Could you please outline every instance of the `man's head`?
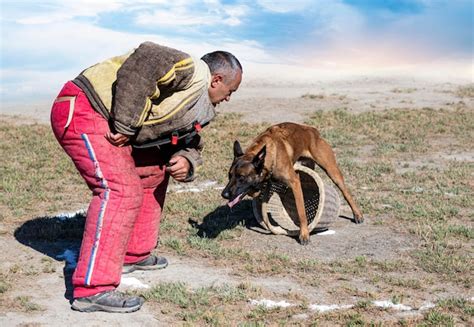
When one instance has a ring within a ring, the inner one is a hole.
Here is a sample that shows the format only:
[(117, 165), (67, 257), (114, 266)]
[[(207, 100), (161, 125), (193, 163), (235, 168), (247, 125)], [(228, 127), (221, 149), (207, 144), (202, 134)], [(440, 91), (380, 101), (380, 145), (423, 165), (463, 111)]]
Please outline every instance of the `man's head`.
[(206, 54), (201, 58), (209, 67), (211, 74), (211, 81), (208, 92), (209, 92), (209, 96), (213, 105), (216, 105), (223, 101), (229, 101), (231, 94), (237, 90), (241, 82), (242, 76), (242, 66), (236, 57), (230, 53), (223, 51), (217, 51)]

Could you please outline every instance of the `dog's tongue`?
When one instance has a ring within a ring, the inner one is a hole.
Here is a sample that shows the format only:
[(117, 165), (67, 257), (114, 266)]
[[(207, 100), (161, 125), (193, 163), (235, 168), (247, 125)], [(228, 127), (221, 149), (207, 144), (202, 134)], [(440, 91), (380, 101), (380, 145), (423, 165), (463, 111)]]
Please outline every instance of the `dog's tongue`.
[(228, 205), (231, 209), (236, 203), (237, 205), (238, 201), (239, 203), (242, 196), (242, 194), (238, 195), (234, 200), (228, 202)]

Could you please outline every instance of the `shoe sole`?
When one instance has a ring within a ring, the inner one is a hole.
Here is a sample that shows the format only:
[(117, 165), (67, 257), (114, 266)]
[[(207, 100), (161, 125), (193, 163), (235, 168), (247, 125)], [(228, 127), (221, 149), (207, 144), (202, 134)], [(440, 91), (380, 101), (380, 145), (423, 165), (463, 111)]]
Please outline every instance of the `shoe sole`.
[(145, 271), (150, 270), (157, 270), (166, 268), (168, 265), (168, 263), (165, 263), (167, 264), (148, 266), (141, 266), (137, 265), (125, 266), (122, 268), (122, 274), (126, 274), (139, 270)]
[(100, 311), (112, 313), (128, 313), (138, 311), (141, 307), (143, 303), (137, 305), (132, 307), (128, 307), (122, 308), (106, 306), (98, 304), (90, 303), (83, 303), (76, 301), (75, 300), (71, 306), (72, 310), (83, 312), (95, 312)]

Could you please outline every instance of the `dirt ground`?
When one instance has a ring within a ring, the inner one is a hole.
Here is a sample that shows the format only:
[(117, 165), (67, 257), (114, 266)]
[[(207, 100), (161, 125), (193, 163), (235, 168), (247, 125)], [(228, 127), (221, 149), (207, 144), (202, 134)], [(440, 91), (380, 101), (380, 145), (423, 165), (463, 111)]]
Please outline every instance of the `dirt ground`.
[[(250, 122), (277, 122), (288, 121), (303, 122), (313, 111), (346, 108), (350, 112), (357, 112), (395, 108), (446, 108), (460, 103), (474, 109), (474, 98), (461, 98), (456, 95), (457, 84), (394, 78), (359, 78), (345, 81), (318, 82), (308, 85), (290, 85), (250, 82), (242, 86), (229, 103), (224, 104), (219, 108), (220, 112), (234, 112), (242, 114), (242, 120)], [(125, 315), (101, 313), (84, 314), (72, 311), (65, 295), (68, 290), (64, 277), (73, 262), (78, 243), (45, 243), (23, 244), (13, 235), (11, 226), (0, 226), (0, 242), (2, 246), (0, 253), (0, 265), (5, 271), (20, 266), (44, 266), (45, 258), (51, 258), (55, 273), (33, 273), (14, 287), (13, 296), (27, 296), (45, 310), (21, 313), (3, 308), (0, 313), (0, 325), (5, 326), (29, 325), (34, 326), (44, 325), (53, 326), (82, 324), (87, 320), (87, 326), (157, 326), (170, 324), (169, 318), (156, 311), (146, 304), (137, 312)], [(404, 260), (408, 251), (416, 247), (416, 239), (379, 222), (390, 217), (366, 217), (365, 224), (357, 225), (343, 217), (352, 216), (349, 207), (343, 204), (341, 216), (330, 229), (336, 232), (331, 235), (312, 235), (310, 246), (302, 247), (292, 238), (267, 234), (255, 226), (245, 228), (238, 242), (250, 251), (259, 252), (273, 249), (280, 254), (324, 261), (362, 256), (379, 260)], [(182, 282), (194, 288), (228, 283), (236, 285), (245, 281), (257, 285), (273, 295), (271, 301), (289, 300), (284, 297), (290, 292), (304, 292), (312, 303), (331, 305), (336, 304), (354, 304), (352, 298), (335, 298), (331, 293), (331, 288), (342, 281), (333, 280), (323, 287), (296, 280), (290, 276), (271, 278), (248, 277), (233, 273), (231, 267), (214, 266), (212, 259), (200, 260), (164, 253), (171, 263), (166, 269), (154, 272), (136, 272), (126, 277), (120, 288), (125, 290), (135, 287), (144, 287), (160, 282)], [(398, 315), (422, 314), (417, 310), (424, 305), (435, 302), (439, 296), (461, 295), (473, 299), (469, 291), (447, 287), (440, 289), (434, 284), (409, 299), (414, 310), (409, 312), (399, 311)], [(2, 120), (18, 123), (11, 115), (20, 115), (23, 123), (48, 123), (48, 103), (26, 108), (12, 107), (2, 108)], [(374, 285), (355, 279), (343, 282), (350, 288), (363, 292), (370, 292)], [(473, 161), (473, 153), (465, 153), (461, 160)], [(179, 187), (171, 187), (169, 192), (175, 192)], [(386, 298), (378, 300), (390, 300), (390, 294)], [(221, 185), (211, 185), (218, 189)]]

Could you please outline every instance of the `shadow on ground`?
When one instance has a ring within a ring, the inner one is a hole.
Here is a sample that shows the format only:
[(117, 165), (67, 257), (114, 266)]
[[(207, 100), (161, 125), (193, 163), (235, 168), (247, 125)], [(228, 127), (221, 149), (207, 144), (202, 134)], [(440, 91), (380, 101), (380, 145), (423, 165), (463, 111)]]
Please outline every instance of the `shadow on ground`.
[(230, 230), (240, 225), (259, 233), (269, 233), (262, 229), (254, 217), (252, 206), (252, 200), (244, 200), (232, 209), (227, 206), (219, 206), (213, 211), (207, 214), (203, 219), (202, 223), (199, 223), (191, 218), (189, 220), (190, 225), (198, 230), (197, 235), (201, 237), (209, 238), (213, 239), (219, 236), (219, 234), (226, 230)]
[[(230, 230), (240, 225), (245, 227), (248, 229), (261, 234), (273, 235), (267, 230), (262, 228), (257, 221), (254, 216), (252, 204), (252, 200), (244, 200), (235, 207), (231, 209), (226, 206), (217, 207), (214, 211), (206, 215), (201, 224), (191, 218), (188, 221), (190, 225), (198, 230), (197, 235), (200, 237), (213, 239), (219, 236), (219, 234), (226, 230)], [(326, 231), (328, 227), (322, 227), (311, 230), (311, 234), (314, 234)], [(351, 217), (340, 215), (338, 218), (342, 220), (348, 220), (354, 223), (356, 221)], [(289, 236), (285, 236), (297, 241), (297, 237)], [(270, 221), (273, 225), (277, 224), (270, 217)]]
[(16, 239), (20, 243), (46, 255), (57, 261), (64, 261), (65, 265), (63, 269), (65, 284), (65, 297), (70, 300), (72, 299), (72, 275), (74, 271), (79, 250), (81, 244), (85, 221), (84, 214), (79, 213), (71, 217), (58, 216), (56, 217), (42, 217), (34, 218), (26, 222), (15, 230), (14, 235)]

